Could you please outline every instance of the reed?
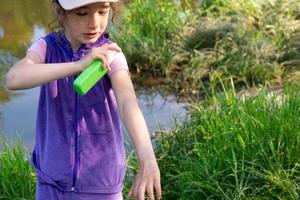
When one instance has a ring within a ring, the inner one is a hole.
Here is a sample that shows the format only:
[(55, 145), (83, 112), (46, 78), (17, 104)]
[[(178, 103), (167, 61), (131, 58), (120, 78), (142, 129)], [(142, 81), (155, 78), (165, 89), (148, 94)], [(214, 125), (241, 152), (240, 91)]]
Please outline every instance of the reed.
[(162, 183), (164, 191), (164, 199), (274, 199), (299, 199), (300, 193), (300, 160), (299, 156), (300, 150), (300, 108), (300, 95), (298, 87), (291, 87), (278, 94), (274, 94), (266, 92), (253, 97), (243, 98), (238, 97), (234, 91), (225, 91), (221, 97), (212, 96), (204, 103), (195, 105), (193, 110), (190, 114), (190, 120), (170, 133), (162, 135), (156, 153), (158, 157), (162, 176)]

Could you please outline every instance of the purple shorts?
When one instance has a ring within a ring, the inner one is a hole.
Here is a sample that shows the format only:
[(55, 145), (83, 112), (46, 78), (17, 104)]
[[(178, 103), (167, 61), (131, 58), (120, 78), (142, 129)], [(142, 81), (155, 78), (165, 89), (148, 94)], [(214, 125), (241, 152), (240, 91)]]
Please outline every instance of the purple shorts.
[(62, 191), (54, 186), (47, 184), (39, 183), (39, 181), (37, 181), (36, 190), (36, 195), (35, 200), (123, 200), (122, 193), (123, 192), (121, 192), (114, 194), (96, 194), (84, 193), (68, 192)]

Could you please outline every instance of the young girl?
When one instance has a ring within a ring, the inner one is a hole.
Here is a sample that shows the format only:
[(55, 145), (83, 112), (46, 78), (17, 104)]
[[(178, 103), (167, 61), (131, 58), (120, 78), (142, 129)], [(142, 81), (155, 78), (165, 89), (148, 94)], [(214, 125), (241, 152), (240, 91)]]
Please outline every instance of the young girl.
[[(30, 161), (38, 174), (36, 196), (36, 200), (58, 200), (62, 199), (69, 200), (84, 199), (95, 200), (114, 199), (118, 200), (122, 199), (122, 191), (126, 165), (126, 161), (119, 116), (123, 119), (133, 141), (137, 154), (140, 168), (128, 196), (140, 200), (144, 199), (145, 193), (153, 200), (155, 192), (159, 200), (161, 196), (160, 174), (153, 150), (145, 121), (138, 105), (125, 58), (119, 47), (108, 38), (108, 34), (104, 32), (107, 26), (111, 11), (117, 0), (54, 0), (53, 3), (58, 14), (58, 20), (62, 26), (62, 30), (51, 33), (34, 43), (27, 52), (26, 56), (12, 67), (7, 74), (7, 87), (12, 90), (24, 89), (41, 86), (36, 125), (36, 144)], [(95, 59), (100, 59), (109, 71), (85, 96), (78, 96), (74, 90), (72, 84), (77, 75), (81, 72)]]

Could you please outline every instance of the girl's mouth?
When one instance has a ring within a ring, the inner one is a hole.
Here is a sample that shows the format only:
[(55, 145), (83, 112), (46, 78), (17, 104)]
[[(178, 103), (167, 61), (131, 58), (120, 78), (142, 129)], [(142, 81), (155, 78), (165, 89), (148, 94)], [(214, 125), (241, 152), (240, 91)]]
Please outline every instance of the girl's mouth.
[(94, 32), (90, 33), (85, 33), (84, 35), (90, 38), (92, 38), (96, 36), (97, 36), (97, 32)]

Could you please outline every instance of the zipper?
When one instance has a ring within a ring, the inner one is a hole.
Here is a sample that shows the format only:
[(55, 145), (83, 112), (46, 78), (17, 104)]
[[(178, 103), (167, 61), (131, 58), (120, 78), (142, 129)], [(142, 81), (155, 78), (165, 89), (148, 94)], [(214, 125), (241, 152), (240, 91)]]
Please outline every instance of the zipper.
[(71, 191), (74, 192), (75, 190), (76, 180), (77, 176), (78, 160), (78, 145), (79, 141), (78, 136), (79, 133), (78, 128), (78, 109), (79, 105), (78, 100), (78, 96), (75, 91), (75, 117), (74, 115), (75, 121), (75, 134), (74, 145), (74, 154), (73, 171), (73, 177)]

